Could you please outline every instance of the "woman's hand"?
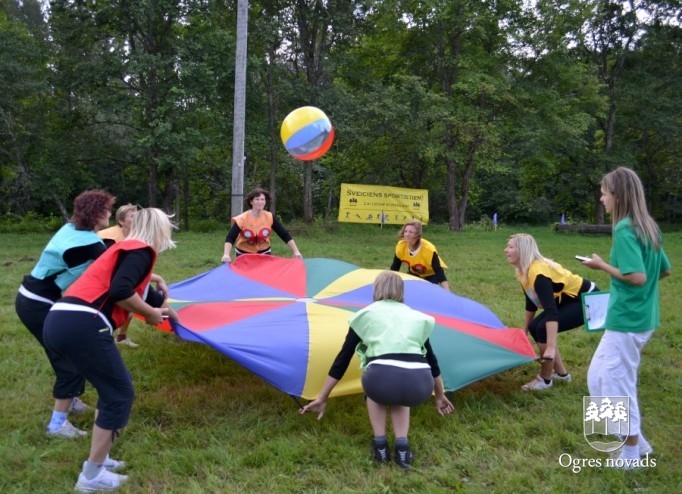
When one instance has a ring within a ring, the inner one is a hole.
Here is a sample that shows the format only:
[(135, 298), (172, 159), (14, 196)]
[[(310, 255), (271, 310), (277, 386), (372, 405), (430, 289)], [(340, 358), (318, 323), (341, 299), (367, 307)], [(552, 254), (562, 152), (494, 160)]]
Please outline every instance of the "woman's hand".
[(582, 261), (582, 264), (592, 269), (602, 269), (603, 271), (603, 267), (605, 263), (602, 258), (598, 255), (593, 253), (591, 258), (585, 261)]
[(173, 320), (171, 321), (179, 322), (179, 317), (177, 313), (172, 307), (165, 305), (162, 308), (167, 309), (167, 315), (168, 319)]
[(313, 401), (299, 409), (299, 413), (304, 414), (310, 412), (318, 412), (317, 421), (321, 420), (325, 413), (327, 401), (327, 399), (319, 398)]
[(540, 360), (543, 361), (550, 361), (554, 360), (556, 354), (556, 350), (554, 346), (547, 345)]
[(168, 298), (169, 294), (169, 290), (167, 285), (165, 281), (161, 276), (153, 274), (151, 280), (151, 281), (155, 283), (156, 290), (160, 292), (164, 297), (164, 298)]
[(453, 405), (444, 394), (440, 396), (437, 395), (435, 400), (436, 408), (437, 412), (442, 416), (450, 414), (455, 410)]
[(299, 251), (295, 251), (293, 255), (293, 258), (298, 259), (303, 259), (302, 255)]
[(169, 311), (173, 310), (169, 307), (162, 308), (151, 308), (151, 312), (149, 312), (145, 317), (146, 323), (155, 326), (162, 323), (165, 317), (163, 316), (168, 316)]
[(229, 254), (222, 256), (222, 262), (226, 264), (232, 263), (231, 262), (231, 256)]

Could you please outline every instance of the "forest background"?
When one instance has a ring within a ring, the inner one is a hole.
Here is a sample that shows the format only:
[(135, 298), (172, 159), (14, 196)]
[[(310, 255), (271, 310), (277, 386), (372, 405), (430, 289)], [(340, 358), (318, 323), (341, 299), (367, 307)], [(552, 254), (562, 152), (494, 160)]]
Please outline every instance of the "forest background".
[[(644, 180), (651, 209), (659, 221), (676, 222), (682, 217), (682, 96), (682, 38), (680, 1), (518, 0), (252, 0), (249, 4), (244, 189), (259, 185), (274, 192), (272, 208), (283, 220), (300, 219), (308, 223), (336, 217), (340, 183), (363, 183), (429, 189), (431, 220), (456, 231), (497, 211), (501, 221), (539, 223), (558, 220), (604, 222), (597, 184), (603, 173), (619, 165), (632, 166)], [(7, 226), (30, 214), (62, 223), (74, 198), (82, 189), (98, 187), (113, 191), (120, 201), (160, 207), (178, 213), (184, 230), (226, 223), (230, 216), (237, 1), (203, 0), (0, 0), (0, 219)], [(319, 106), (330, 116), (338, 135), (331, 151), (319, 161), (302, 163), (289, 158), (279, 140), (279, 126), (285, 114), (302, 105)]]

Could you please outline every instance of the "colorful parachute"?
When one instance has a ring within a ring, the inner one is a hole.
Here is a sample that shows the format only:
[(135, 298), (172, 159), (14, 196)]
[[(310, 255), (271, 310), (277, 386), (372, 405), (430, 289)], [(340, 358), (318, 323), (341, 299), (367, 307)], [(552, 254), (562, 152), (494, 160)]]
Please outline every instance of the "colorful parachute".
[[(237, 362), (277, 388), (295, 397), (314, 399), (326, 377), (327, 373), (347, 334), (349, 316), (372, 302), (372, 284), (380, 270), (364, 269), (342, 261), (319, 258), (301, 260), (262, 255), (241, 255), (233, 262), (171, 286), (172, 305), (178, 312), (180, 323), (173, 323), (173, 329), (181, 338), (209, 345)], [(485, 306), (410, 275), (400, 273), (405, 282), (405, 304), (436, 317), (436, 327), (430, 341), (439, 361), (446, 389), (452, 391), (499, 372), (535, 360), (536, 355), (523, 330), (507, 327)], [(359, 362), (355, 356), (345, 376), (336, 386), (332, 396), (361, 393)]]

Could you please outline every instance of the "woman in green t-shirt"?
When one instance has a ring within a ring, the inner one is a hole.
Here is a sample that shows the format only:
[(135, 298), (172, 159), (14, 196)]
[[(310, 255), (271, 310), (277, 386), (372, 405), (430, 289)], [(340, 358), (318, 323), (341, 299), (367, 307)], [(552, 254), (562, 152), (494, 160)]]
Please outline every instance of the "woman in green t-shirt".
[[(609, 274), (611, 279), (610, 296), (605, 325), (606, 329), (590, 364), (587, 378), (590, 396), (629, 397), (629, 428), (625, 442), (615, 465), (627, 469), (639, 466), (640, 457), (650, 454), (653, 450), (641, 432), (641, 418), (637, 395), (637, 378), (642, 349), (659, 325), (659, 280), (671, 274), (671, 266), (663, 247), (663, 239), (659, 227), (647, 211), (644, 189), (636, 172), (624, 167), (620, 167), (603, 176), (601, 183), (601, 200), (607, 213), (611, 215), (613, 228), (613, 240), (609, 264), (596, 254), (583, 263), (588, 267), (602, 270)], [(621, 434), (620, 430), (608, 430), (613, 433)]]

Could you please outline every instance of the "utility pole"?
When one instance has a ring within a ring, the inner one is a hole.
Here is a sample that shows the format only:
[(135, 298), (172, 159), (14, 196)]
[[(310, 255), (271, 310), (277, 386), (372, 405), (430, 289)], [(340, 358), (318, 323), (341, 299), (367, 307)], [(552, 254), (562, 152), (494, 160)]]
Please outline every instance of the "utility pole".
[(247, 35), (248, 13), (248, 0), (238, 0), (237, 7), (237, 28), (235, 70), (234, 114), (233, 135), (232, 177), (231, 198), (231, 218), (242, 213), (244, 205), (244, 171), (245, 157), (244, 152), (245, 130), (246, 69), (247, 61)]

